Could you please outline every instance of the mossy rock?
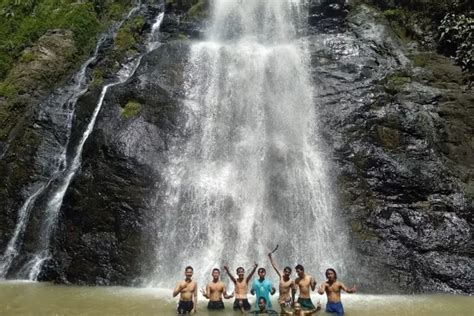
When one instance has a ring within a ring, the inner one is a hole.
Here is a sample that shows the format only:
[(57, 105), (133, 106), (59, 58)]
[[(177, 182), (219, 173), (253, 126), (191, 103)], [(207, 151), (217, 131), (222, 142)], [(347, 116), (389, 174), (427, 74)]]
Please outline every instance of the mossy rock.
[(93, 73), (92, 74), (91, 86), (94, 88), (102, 86), (104, 82), (103, 74), (102, 70), (98, 69), (94, 69)]
[(129, 101), (123, 108), (121, 114), (122, 117), (126, 119), (129, 119), (137, 116), (141, 110), (142, 105), (139, 103), (135, 101)]
[(207, 8), (205, 0), (200, 0), (190, 8), (187, 13), (188, 17), (201, 17), (205, 16), (207, 12), (206, 11)]
[(384, 126), (377, 126), (377, 134), (383, 146), (384, 147), (388, 149), (396, 149), (400, 144), (400, 134), (398, 130), (394, 129)]
[(384, 88), (390, 93), (391, 93), (395, 94), (403, 89), (405, 85), (406, 85), (412, 82), (412, 79), (408, 74), (400, 72), (399, 72), (388, 75), (385, 79)]
[(145, 26), (145, 21), (143, 17), (138, 16), (123, 24), (117, 34), (114, 42), (115, 48), (118, 53), (117, 59), (121, 59), (125, 56), (127, 52), (132, 51), (136, 51), (138, 48), (138, 46), (142, 39), (144, 24)]

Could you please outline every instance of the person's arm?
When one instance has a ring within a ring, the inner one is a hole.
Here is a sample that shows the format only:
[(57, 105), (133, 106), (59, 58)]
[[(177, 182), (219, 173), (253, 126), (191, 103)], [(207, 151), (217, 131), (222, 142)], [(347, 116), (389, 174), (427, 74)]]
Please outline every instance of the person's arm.
[(279, 278), (280, 280), (281, 278), (281, 274), (276, 265), (274, 261), (271, 253), (269, 253), (268, 256), (270, 260), (272, 266), (276, 272)]
[(311, 277), (310, 282), (310, 286), (312, 291), (315, 291), (316, 285), (317, 283), (313, 277)]
[(233, 297), (234, 295), (234, 293), (229, 294), (228, 295), (226, 291), (226, 287), (224, 284), (223, 291), (223, 295), (225, 299), (229, 299)]
[(197, 283), (196, 283), (193, 293), (193, 310), (192, 308), (191, 313), (196, 313), (197, 303), (197, 298), (198, 294), (197, 296), (198, 287)]
[(274, 286), (271, 286), (271, 289), (270, 294), (273, 295), (275, 294), (276, 290)]
[(235, 285), (236, 282), (236, 279), (235, 278), (230, 272), (227, 265), (226, 266), (225, 264), (224, 269), (229, 277)]
[(250, 291), (251, 295), (255, 295), (255, 280), (252, 284), (251, 289)]
[(318, 288), (318, 293), (321, 295), (323, 295), (325, 291), (326, 283), (322, 283), (319, 289)]
[(181, 292), (186, 286), (183, 287), (181, 282), (178, 282), (173, 292), (173, 297), (175, 297), (179, 294), (181, 293)]
[(201, 289), (201, 293), (205, 298), (209, 299), (210, 295), (210, 293), (209, 284), (208, 286), (207, 284), (205, 289)]
[(259, 265), (255, 262), (254, 261), (254, 266), (250, 273), (249, 274), (246, 279), (246, 283), (248, 284), (252, 278), (258, 266)]
[(292, 301), (292, 305), (294, 305), (296, 293), (296, 285), (294, 281), (292, 281), (291, 286), (291, 293)]
[(319, 301), (317, 304), (317, 307), (311, 310), (306, 311), (305, 310), (304, 315), (311, 315), (316, 313), (321, 310), (321, 304)]
[(341, 283), (341, 289), (345, 291), (346, 293), (353, 294), (351, 293), (356, 293), (357, 290), (355, 285), (351, 288), (350, 289), (346, 288), (346, 286), (345, 285)]

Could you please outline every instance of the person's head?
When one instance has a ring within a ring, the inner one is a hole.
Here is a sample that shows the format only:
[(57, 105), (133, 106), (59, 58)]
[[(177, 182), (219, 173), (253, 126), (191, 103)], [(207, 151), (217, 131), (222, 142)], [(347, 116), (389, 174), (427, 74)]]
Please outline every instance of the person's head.
[(291, 268), (287, 266), (287, 268), (286, 266), (283, 270), (283, 274), (285, 278), (286, 276), (288, 279), (291, 275)]
[(333, 281), (337, 280), (337, 274), (335, 270), (331, 268), (328, 268), (325, 273), (326, 277), (329, 281)]
[(301, 304), (297, 302), (295, 302), (294, 305), (294, 310), (296, 313), (300, 313), (301, 311)]
[(220, 275), (220, 270), (218, 268), (214, 268), (212, 271), (212, 276), (214, 280), (218, 280)]
[(298, 276), (300, 277), (304, 277), (304, 267), (302, 265), (298, 264), (295, 268), (295, 270)]
[(243, 278), (245, 273), (245, 271), (243, 267), (238, 267), (236, 270), (237, 274), (239, 278)]
[(266, 303), (267, 303), (265, 298), (264, 297), (260, 297), (258, 301), (259, 310), (262, 311), (264, 311), (266, 308)]
[(260, 278), (260, 279), (264, 279), (266, 274), (266, 270), (263, 268), (259, 268), (258, 270), (258, 274)]
[(185, 269), (185, 275), (186, 279), (189, 279), (187, 280), (191, 279), (192, 275), (193, 277), (193, 268), (191, 266), (187, 266)]

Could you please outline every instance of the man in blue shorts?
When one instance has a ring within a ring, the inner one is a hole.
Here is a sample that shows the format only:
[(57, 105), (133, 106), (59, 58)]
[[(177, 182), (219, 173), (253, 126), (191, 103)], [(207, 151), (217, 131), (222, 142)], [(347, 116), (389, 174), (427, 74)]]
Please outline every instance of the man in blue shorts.
[(272, 305), (270, 299), (270, 294), (272, 295), (277, 291), (272, 285), (271, 281), (265, 279), (266, 271), (264, 268), (258, 268), (258, 274), (259, 278), (254, 280), (252, 284), (251, 293), (252, 295), (256, 295), (256, 308), (260, 308), (258, 306), (260, 298), (264, 298), (266, 302), (266, 308), (271, 310)]
[(356, 288), (354, 285), (351, 289), (346, 288), (344, 284), (338, 281), (337, 280), (337, 275), (335, 270), (331, 268), (326, 270), (326, 276), (327, 280), (323, 283), (318, 291), (318, 293), (322, 295), (326, 292), (328, 301), (326, 307), (326, 312), (330, 313), (334, 313), (339, 316), (344, 314), (344, 310), (343, 306), (341, 302), (341, 289), (348, 293), (356, 293)]

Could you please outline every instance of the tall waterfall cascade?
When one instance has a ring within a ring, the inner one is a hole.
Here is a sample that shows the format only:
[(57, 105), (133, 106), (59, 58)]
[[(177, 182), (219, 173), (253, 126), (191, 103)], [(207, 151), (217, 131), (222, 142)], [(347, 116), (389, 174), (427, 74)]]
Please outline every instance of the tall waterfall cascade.
[(186, 127), (191, 136), (184, 143), (176, 143), (169, 151), (169, 160), (165, 172), (165, 197), (156, 201), (156, 272), (150, 279), (154, 286), (169, 286), (182, 274), (186, 265), (194, 266), (196, 279), (201, 283), (209, 279), (212, 268), (228, 264), (233, 270), (240, 265), (248, 269), (256, 262), (271, 274), (267, 255), (278, 243), (279, 249), (274, 255), (280, 266), (302, 264), (309, 273), (322, 280), (326, 268), (333, 267), (343, 274), (346, 238), (339, 220), (335, 214), (336, 209), (325, 151), (319, 140), (317, 102), (309, 72), (309, 57), (306, 40), (300, 30), (304, 28), (307, 18), (307, 3), (303, 0), (213, 0), (211, 20), (204, 40), (193, 43), (185, 75), (186, 99), (181, 103), (187, 120)]

